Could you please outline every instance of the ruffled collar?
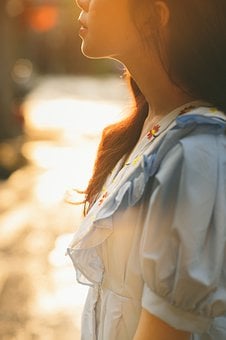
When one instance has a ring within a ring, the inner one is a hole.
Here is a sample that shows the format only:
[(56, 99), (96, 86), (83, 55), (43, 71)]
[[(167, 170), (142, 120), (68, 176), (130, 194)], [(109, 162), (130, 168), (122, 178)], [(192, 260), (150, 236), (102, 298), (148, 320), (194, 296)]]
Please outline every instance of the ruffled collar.
[(103, 190), (99, 198), (92, 207), (80, 226), (73, 239), (68, 249), (68, 253), (72, 260), (76, 269), (78, 281), (84, 283), (100, 283), (104, 269), (101, 261), (96, 252), (95, 247), (104, 242), (111, 234), (113, 230), (112, 225), (112, 216), (118, 209), (123, 199), (126, 198), (128, 206), (134, 206), (141, 198), (144, 192), (148, 179), (157, 172), (162, 160), (166, 154), (178, 141), (197, 127), (211, 129), (213, 127), (215, 130), (224, 131), (226, 126), (225, 117), (223, 113), (212, 107), (204, 105), (200, 106), (196, 105), (193, 109), (194, 101), (188, 105), (193, 108), (192, 109), (180, 115), (181, 110), (185, 110), (188, 104), (171, 112), (161, 124), (158, 133), (147, 143), (147, 136), (144, 137), (134, 150), (131, 155), (129, 164), (121, 167), (122, 161), (119, 162), (112, 173), (109, 177)]
[(225, 115), (209, 104), (202, 101), (192, 101), (177, 108), (172, 111), (161, 120), (158, 124), (158, 130), (157, 127), (148, 132), (135, 147), (128, 159), (122, 158), (116, 165), (103, 187), (92, 212), (102, 207), (104, 203), (110, 199), (111, 193), (118, 189), (118, 188), (130, 175), (130, 173), (135, 171), (139, 167), (145, 156), (151, 153), (159, 144), (165, 136), (167, 132), (177, 125), (181, 127), (184, 121), (185, 126), (189, 121), (191, 114), (196, 117), (197, 121), (199, 116), (201, 116), (218, 119), (225, 119)]

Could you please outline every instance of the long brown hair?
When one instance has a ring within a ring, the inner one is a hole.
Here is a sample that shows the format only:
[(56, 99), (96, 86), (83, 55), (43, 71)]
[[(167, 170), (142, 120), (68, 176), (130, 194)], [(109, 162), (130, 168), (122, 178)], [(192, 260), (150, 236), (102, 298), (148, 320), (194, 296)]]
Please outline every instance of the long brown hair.
[(125, 76), (131, 91), (133, 101), (131, 114), (118, 123), (109, 126), (104, 129), (97, 153), (96, 161), (94, 165), (93, 174), (85, 191), (86, 197), (85, 203), (90, 204), (100, 191), (107, 177), (117, 163), (125, 154), (129, 154), (136, 144), (139, 138), (143, 125), (148, 113), (148, 104), (134, 80), (126, 72)]
[[(201, 99), (211, 103), (226, 113), (226, 0), (195, 0), (183, 1), (179, 0), (169, 1), (165, 0), (170, 10), (169, 32), (169, 39), (167, 43), (162, 40), (157, 28), (154, 37), (156, 41), (155, 45), (158, 51), (159, 55), (161, 61), (165, 60), (165, 53), (167, 57), (167, 62), (163, 65), (173, 83), (184, 90), (195, 98)], [(134, 80), (129, 76), (128, 81), (134, 101), (134, 107), (130, 114), (127, 118), (116, 124), (107, 127), (103, 132), (96, 159), (92, 176), (85, 192), (86, 196), (85, 203), (89, 206), (100, 191), (108, 175), (122, 156), (129, 153), (135, 146), (139, 138), (143, 124), (148, 112), (148, 104)]]

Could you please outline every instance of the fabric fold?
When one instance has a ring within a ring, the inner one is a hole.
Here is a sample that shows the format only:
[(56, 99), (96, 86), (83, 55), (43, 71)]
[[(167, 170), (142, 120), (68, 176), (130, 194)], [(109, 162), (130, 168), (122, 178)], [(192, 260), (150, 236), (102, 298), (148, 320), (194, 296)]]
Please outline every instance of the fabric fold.
[(112, 216), (119, 208), (123, 202), (123, 207), (135, 206), (139, 202), (143, 195), (147, 184), (150, 178), (155, 175), (168, 151), (172, 149), (182, 139), (189, 134), (204, 134), (208, 133), (215, 134), (221, 134), (225, 133), (226, 123), (221, 117), (210, 116), (202, 114), (185, 114), (185, 115), (177, 117), (176, 121), (169, 128), (162, 137), (160, 134), (158, 143), (156, 143), (154, 148), (148, 148), (141, 156), (139, 162), (128, 171), (128, 175), (123, 178), (109, 195), (102, 205), (94, 204), (75, 235), (67, 251), (72, 260), (77, 273), (77, 280), (81, 283), (90, 285), (101, 284), (104, 271), (104, 267), (100, 256), (97, 249), (113, 232)]

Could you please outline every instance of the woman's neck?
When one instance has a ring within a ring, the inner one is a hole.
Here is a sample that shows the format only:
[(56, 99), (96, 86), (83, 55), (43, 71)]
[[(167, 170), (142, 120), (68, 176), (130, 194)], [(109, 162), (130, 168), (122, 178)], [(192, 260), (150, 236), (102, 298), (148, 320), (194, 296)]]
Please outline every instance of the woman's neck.
[[(131, 75), (136, 82), (141, 91), (145, 97), (149, 105), (149, 111), (147, 120), (152, 120), (155, 116), (159, 116), (163, 117), (176, 108), (196, 99), (190, 96), (177, 86), (171, 81), (162, 64), (157, 56), (151, 56), (145, 57), (143, 54), (142, 59), (138, 58), (138, 60), (133, 59), (127, 63), (128, 69)], [(142, 60), (142, 63), (139, 61)]]

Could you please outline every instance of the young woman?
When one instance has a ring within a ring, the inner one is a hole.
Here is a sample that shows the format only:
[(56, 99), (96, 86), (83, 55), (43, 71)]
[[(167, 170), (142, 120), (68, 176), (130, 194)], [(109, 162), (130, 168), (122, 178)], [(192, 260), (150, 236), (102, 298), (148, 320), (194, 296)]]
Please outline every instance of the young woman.
[(82, 340), (188, 340), (226, 340), (226, 138), (225, 134), (226, 86), (226, 0), (159, 0), (77, 0), (81, 13), (79, 20), (81, 24), (80, 32), (83, 54), (92, 58), (113, 58), (124, 64), (127, 70), (134, 99), (134, 109), (126, 119), (105, 129), (99, 147), (92, 177), (86, 191), (86, 215), (68, 250), (77, 272), (78, 281), (91, 286), (84, 309), (82, 323)]

